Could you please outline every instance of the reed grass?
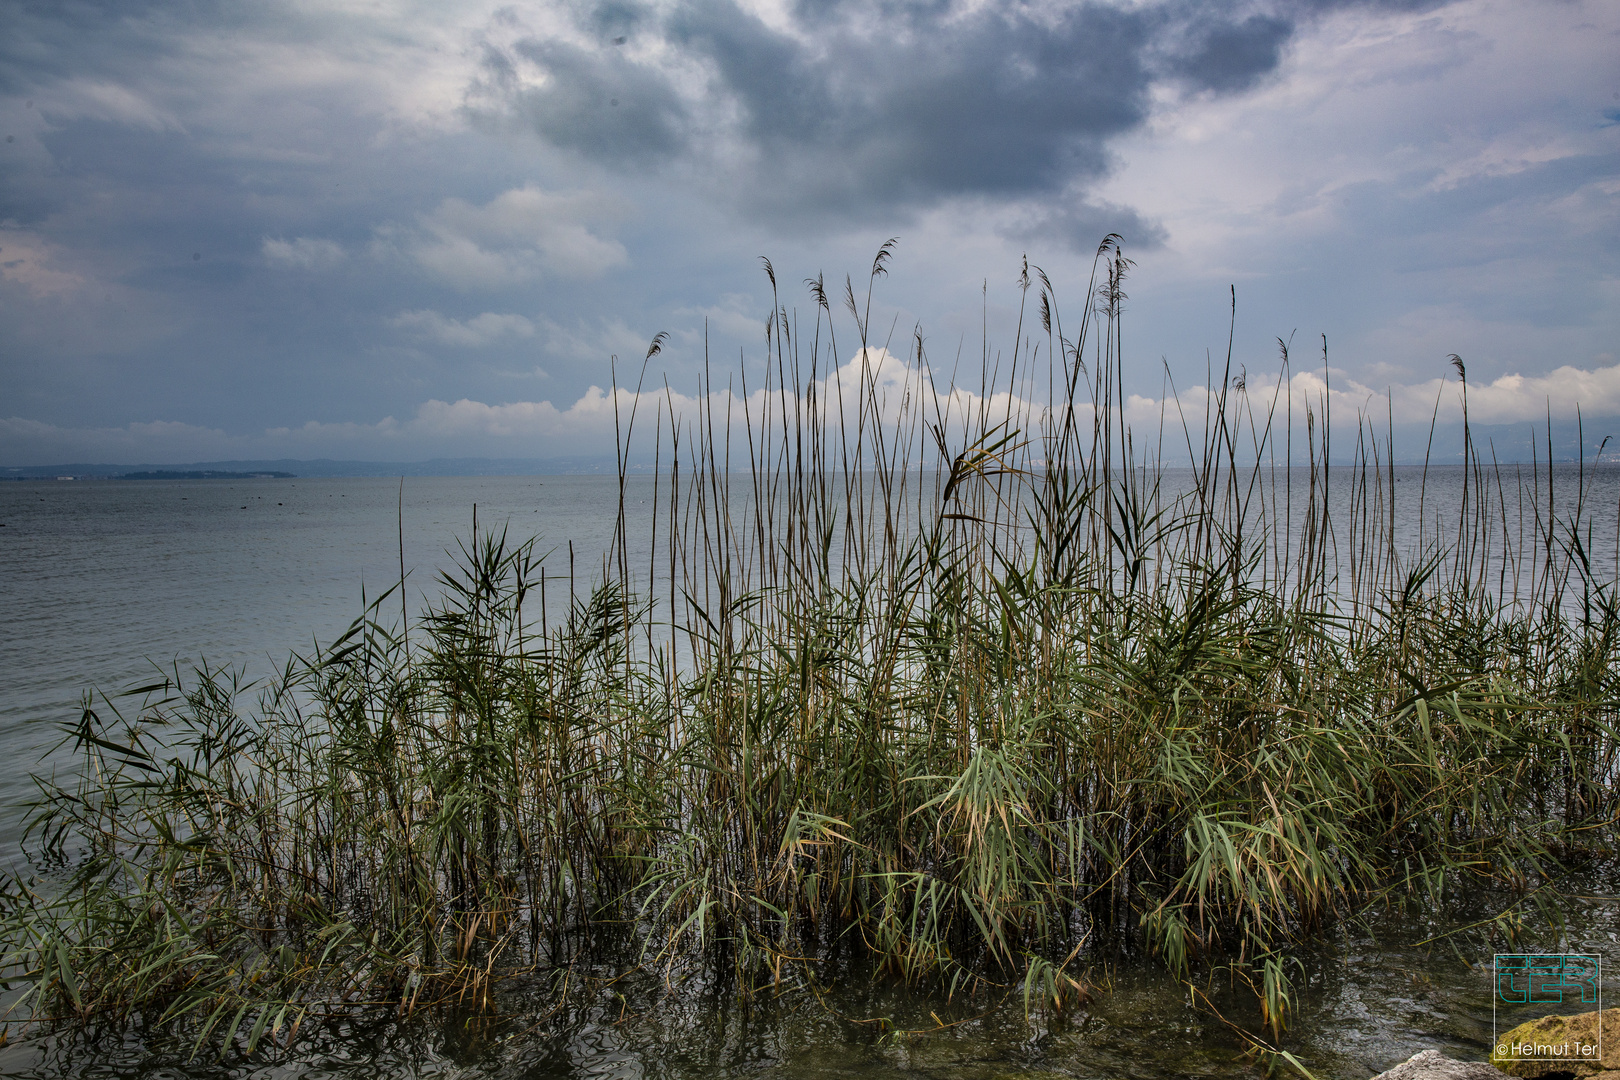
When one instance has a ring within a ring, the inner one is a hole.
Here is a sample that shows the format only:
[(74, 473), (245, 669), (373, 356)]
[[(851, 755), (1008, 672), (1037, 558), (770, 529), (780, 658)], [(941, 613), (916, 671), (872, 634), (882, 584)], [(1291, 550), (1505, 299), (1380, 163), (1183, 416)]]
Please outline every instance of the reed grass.
[[(1026, 266), (1019, 285), (1035, 298), (1007, 356), (984, 350), (978, 389), (937, 385), (919, 332), (901, 374), (873, 328), (872, 291), (893, 246), (880, 250), (863, 296), (847, 278), (841, 308), (818, 277), (803, 331), (774, 289), (765, 363), (740, 372), (736, 395), (706, 379), (693, 414), (680, 415), (672, 395), (620, 390), (620, 525), (601, 575), (587, 585), (536, 545), (475, 525), (433, 606), (408, 626), (382, 597), (337, 641), (250, 693), (224, 671), (181, 672), (135, 691), (128, 718), (106, 697), (88, 704), (68, 737), (82, 765), (68, 782), (44, 781), (28, 822), (35, 869), (6, 883), (1, 931), (15, 1022), (129, 1023), (184, 1030), (200, 1047), (290, 1043), (303, 1023), (363, 1009), (499, 1011), (501, 985), (519, 974), (566, 994), (576, 967), (604, 958), (751, 997), (820, 986), (831, 957), (957, 995), (1014, 987), (1030, 1006), (1064, 1010), (1085, 997), (1089, 963), (1143, 948), (1179, 977), (1220, 967), (1251, 988), (1273, 1030), (1286, 1023), (1302, 940), (1377, 904), (1434, 904), (1486, 886), (1513, 900), (1483, 930), (1509, 934), (1568, 869), (1607, 854), (1613, 839), (1617, 613), (1613, 577), (1594, 555), (1589, 469), (1556, 507), (1550, 462), (1526, 480), (1466, 441), (1457, 514), (1400, 543), (1392, 442), (1365, 419), (1348, 468), (1334, 467), (1323, 402), (1294, 402), (1287, 345), (1269, 405), (1226, 363), (1193, 418), (1173, 417), (1148, 448), (1124, 423), (1122, 286), (1129, 264), (1112, 236), (1102, 247), (1074, 338), (1065, 338), (1051, 282)], [(631, 536), (624, 497), (649, 426), (657, 449), (651, 534)], [(1191, 468), (1169, 469), (1165, 439), (1183, 443)]]

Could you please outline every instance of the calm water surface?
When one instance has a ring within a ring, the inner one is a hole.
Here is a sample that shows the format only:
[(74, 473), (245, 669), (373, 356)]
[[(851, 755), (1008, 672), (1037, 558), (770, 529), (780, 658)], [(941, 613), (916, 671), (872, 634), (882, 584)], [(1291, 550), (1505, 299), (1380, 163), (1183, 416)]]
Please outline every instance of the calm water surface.
[[(414, 614), (426, 595), (437, 597), (436, 570), (449, 565), (458, 540), (470, 536), (475, 506), (480, 530), (507, 527), (515, 540), (539, 536), (549, 574), (567, 578), (570, 540), (580, 578), (600, 573), (600, 557), (611, 539), (617, 480), (590, 476), (408, 478), (404, 483), (385, 479), (271, 479), (244, 481), (66, 481), (0, 483), (0, 804), (10, 807), (33, 792), (27, 778), (42, 752), (61, 738), (60, 725), (75, 719), (86, 690), (107, 694), (200, 664), (242, 668), (251, 680), (278, 671), (290, 652), (333, 640), (363, 611), (362, 597), (374, 598), (400, 579), (401, 513), (408, 604)], [(0, 844), (15, 848), (15, 814), (0, 809)], [(639, 509), (644, 482), (632, 479), (631, 499)]]

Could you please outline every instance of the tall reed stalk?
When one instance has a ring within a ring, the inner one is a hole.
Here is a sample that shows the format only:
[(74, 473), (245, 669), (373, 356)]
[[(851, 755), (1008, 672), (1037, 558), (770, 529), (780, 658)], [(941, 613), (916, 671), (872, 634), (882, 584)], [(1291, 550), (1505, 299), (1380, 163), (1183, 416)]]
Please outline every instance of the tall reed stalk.
[[(606, 956), (683, 977), (698, 971), (743, 995), (816, 981), (819, 961), (838, 956), (957, 994), (999, 984), (1061, 1009), (1084, 993), (1084, 966), (1120, 947), (1143, 945), (1177, 975), (1223, 964), (1252, 987), (1272, 1028), (1284, 1026), (1301, 939), (1380, 900), (1434, 904), (1481, 883), (1532, 893), (1613, 841), (1617, 614), (1613, 574), (1592, 552), (1591, 470), (1581, 467), (1570, 503), (1539, 464), (1529, 478), (1495, 465), (1467, 438), (1457, 516), (1433, 521), (1421, 492), (1417, 541), (1401, 543), (1392, 440), (1363, 417), (1349, 468), (1332, 468), (1326, 401), (1296, 402), (1288, 345), (1269, 402), (1227, 358), (1194, 416), (1170, 416), (1149, 449), (1127, 423), (1122, 290), (1129, 264), (1115, 236), (1104, 242), (1071, 338), (1046, 275), (1027, 267), (1012, 352), (984, 350), (978, 386), (936, 375), (919, 332), (899, 359), (875, 330), (871, 294), (893, 247), (880, 249), (864, 292), (809, 281), (813, 318), (799, 319), (774, 290), (764, 356), (722, 387), (708, 374), (688, 414), (669, 395), (614, 389), (620, 421), (619, 529), (594, 585), (548, 566), (533, 542), (474, 527), (436, 602), (414, 626), (384, 622), (385, 597), (319, 655), (295, 659), (251, 702), (225, 671), (183, 673), (133, 692), (146, 702), (128, 719), (103, 698), (70, 732), (82, 766), (67, 784), (44, 782), (29, 821), (37, 874), (6, 885), (3, 942), (16, 1020), (133, 1020), (185, 1029), (202, 1045), (289, 1040), (302, 1021), (364, 1007), (497, 1009), (501, 981)], [(648, 427), (657, 445), (651, 534), (631, 536), (626, 493)]]

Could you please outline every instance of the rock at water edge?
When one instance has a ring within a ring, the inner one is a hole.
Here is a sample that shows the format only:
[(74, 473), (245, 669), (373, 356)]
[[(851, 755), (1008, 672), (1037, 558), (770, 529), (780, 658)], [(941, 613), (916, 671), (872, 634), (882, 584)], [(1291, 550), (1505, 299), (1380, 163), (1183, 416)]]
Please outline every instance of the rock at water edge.
[(1372, 1080), (1505, 1080), (1506, 1074), (1490, 1064), (1479, 1062), (1463, 1062), (1446, 1057), (1438, 1051), (1431, 1049), (1419, 1052), (1406, 1061), (1378, 1075)]
[(1580, 1080), (1620, 1080), (1620, 1009), (1607, 1009), (1600, 1012), (1548, 1016), (1522, 1024), (1499, 1036), (1490, 1061), (1505, 1073), (1528, 1080), (1558, 1074), (1572, 1076)]

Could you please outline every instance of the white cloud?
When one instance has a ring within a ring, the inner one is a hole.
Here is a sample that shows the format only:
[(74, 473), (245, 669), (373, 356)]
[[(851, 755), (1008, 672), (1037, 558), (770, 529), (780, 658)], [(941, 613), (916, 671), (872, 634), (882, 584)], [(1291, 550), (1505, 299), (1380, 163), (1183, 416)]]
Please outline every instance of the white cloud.
[(80, 273), (60, 267), (62, 252), (40, 236), (25, 230), (0, 227), (0, 280), (18, 282), (36, 297), (60, 296), (75, 291), (85, 284), (87, 279)]
[[(1369, 384), (1338, 368), (1318, 369), (1295, 372), (1284, 385), (1276, 377), (1249, 375), (1244, 392), (1232, 391), (1228, 404), (1242, 400), (1255, 415), (1264, 416), (1275, 405), (1278, 423), (1285, 418), (1291, 401), (1297, 427), (1308, 408), (1318, 416), (1331, 415), (1336, 428), (1363, 415), (1381, 431), (1386, 420), (1419, 431), (1434, 421), (1445, 424), (1462, 420), (1463, 385), (1449, 369), (1446, 376), (1413, 383)], [(1467, 385), (1468, 418), (1475, 425), (1534, 423), (1573, 424), (1578, 410), (1584, 418), (1620, 419), (1620, 364), (1586, 369), (1565, 365), (1543, 375), (1509, 374)], [(1201, 385), (1180, 391), (1176, 401), (1165, 401), (1165, 414), (1178, 424), (1178, 411), (1200, 424), (1211, 392)], [(1161, 403), (1155, 399), (1133, 395), (1128, 399), (1127, 420), (1138, 426), (1157, 422)]]
[[(426, 400), (404, 419), (389, 416), (375, 422), (310, 422), (243, 435), (176, 421), (133, 423), (122, 427), (72, 428), (21, 418), (0, 419), (0, 457), (14, 462), (96, 460), (126, 463), (269, 457), (305, 458), (323, 456), (401, 460), (469, 454), (509, 457), (608, 454), (614, 445), (615, 429), (627, 430), (632, 409), (638, 411), (636, 445), (648, 451), (655, 428), (668, 432), (672, 418), (689, 431), (707, 408), (717, 438), (730, 422), (734, 440), (741, 438), (745, 419), (761, 432), (761, 418), (784, 407), (778, 391), (755, 387), (747, 397), (722, 389), (706, 396), (663, 390), (606, 389), (594, 385), (568, 405), (539, 401)], [(953, 448), (974, 439), (985, 416), (991, 426), (1010, 414), (1014, 425), (1032, 432), (1041, 404), (1001, 391), (983, 397), (971, 389), (949, 386), (941, 375), (880, 348), (857, 353), (817, 383), (818, 411), (834, 428), (866, 409), (869, 434), (876, 417), (891, 440), (899, 423), (916, 439), (927, 439), (923, 425), (939, 424)], [(1437, 409), (1442, 424), (1461, 419), (1461, 388), (1454, 376), (1375, 388), (1336, 370), (1295, 372), (1286, 387), (1273, 378), (1250, 376), (1243, 391), (1233, 391), (1228, 403), (1262, 419), (1274, 405), (1278, 439), (1291, 393), (1296, 432), (1302, 432), (1305, 409), (1332, 415), (1336, 430), (1364, 416), (1381, 431), (1386, 415), (1410, 432), (1424, 430)], [(1468, 388), (1469, 415), (1474, 424), (1545, 423), (1550, 411), (1554, 424), (1573, 422), (1577, 405), (1588, 420), (1620, 418), (1620, 363), (1586, 369), (1566, 365), (1541, 376), (1507, 375)], [(1196, 437), (1211, 395), (1206, 387), (1184, 388), (1175, 399), (1128, 394), (1123, 416), (1141, 444), (1162, 423), (1175, 432), (1185, 416)], [(1090, 409), (1082, 406), (1078, 420), (1089, 428)], [(1178, 435), (1165, 445), (1168, 453), (1179, 452)]]
[(481, 207), (457, 198), (446, 198), (433, 212), (421, 216), (413, 229), (388, 228), (379, 231), (384, 243), (401, 249), (424, 270), (459, 289), (495, 288), (517, 284), (543, 274), (587, 280), (630, 262), (622, 243), (598, 235), (591, 226), (623, 216), (624, 208), (619, 202), (591, 192), (549, 193), (530, 185), (507, 191)]
[(333, 241), (321, 238), (298, 237), (291, 241), (266, 237), (263, 241), (262, 250), (266, 259), (272, 263), (298, 269), (311, 270), (325, 269), (336, 265), (345, 259), (346, 253), (340, 245)]
[(41, 92), (38, 107), (42, 115), (57, 123), (80, 118), (114, 122), (158, 132), (185, 130), (178, 118), (170, 111), (157, 105), (145, 95), (127, 86), (108, 81), (73, 78)]
[(560, 409), (548, 400), (489, 404), (464, 398), (453, 402), (432, 399), (421, 404), (414, 415), (403, 420), (390, 416), (371, 424), (352, 422), (330, 423), (311, 421), (297, 427), (268, 428), (263, 440), (296, 455), (317, 447), (323, 453), (368, 453), (390, 458), (493, 451), (512, 457), (536, 454), (609, 452), (612, 444), (613, 395), (594, 385), (571, 406)]
[[(783, 403), (779, 389), (754, 388), (746, 397), (728, 388), (701, 395), (657, 388), (638, 393), (625, 386), (612, 390), (593, 385), (571, 404), (560, 407), (549, 400), (488, 403), (465, 398), (451, 402), (434, 399), (421, 404), (414, 415), (403, 420), (391, 416), (373, 424), (309, 422), (299, 427), (275, 428), (264, 433), (290, 454), (289, 443), (301, 443), (333, 454), (376, 453), (394, 456), (435, 452), (488, 452), (509, 455), (610, 452), (617, 431), (628, 431), (632, 412), (636, 412), (636, 443), (646, 451), (656, 426), (667, 433), (672, 421), (689, 431), (707, 411), (708, 423), (720, 439), (728, 422), (735, 440), (745, 439), (744, 426), (751, 421), (757, 433), (766, 414), (778, 415)], [(922, 424), (940, 424), (950, 438), (974, 431), (982, 416), (993, 426), (1001, 418), (1041, 407), (1004, 391), (983, 396), (964, 388), (949, 386), (926, 366), (915, 365), (881, 347), (861, 350), (814, 385), (818, 411), (833, 427), (844, 421), (853, 426), (864, 410), (871, 438), (878, 420), (892, 439), (893, 425), (903, 424), (922, 437)], [(1158, 403), (1131, 398), (1131, 419), (1157, 415)]]
[(1344, 223), (1343, 193), (1370, 180), (1430, 191), (1454, 188), (1474, 178), (1508, 175), (1573, 155), (1610, 152), (1616, 135), (1597, 124), (1597, 108), (1612, 88), (1612, 56), (1620, 26), (1614, 5), (1597, 0), (1528, 4), (1518, 0), (1458, 0), (1429, 13), (1376, 12), (1352, 6), (1301, 29), (1270, 85), (1254, 93), (1223, 97), (1183, 97), (1161, 88), (1150, 124), (1117, 143), (1122, 166), (1098, 192), (1166, 222), (1173, 246), (1220, 275), (1229, 275), (1227, 246), (1236, 238), (1274, 239), (1282, 231), (1326, 231)]
[(1204, 377), (1206, 346), (1219, 359), (1226, 346), (1226, 287), (1236, 284), (1235, 353), (1253, 368), (1269, 363), (1274, 336), (1330, 337), (1334, 362), (1377, 393), (1389, 382), (1415, 386), (1442, 372), (1447, 353), (1461, 353), (1481, 388), (1503, 375), (1538, 376), (1562, 365), (1598, 369), (1616, 337), (1614, 244), (1620, 204), (1600, 179), (1620, 145), (1620, 127), (1603, 123), (1616, 106), (1613, 57), (1620, 46), (1620, 6), (1596, 0), (1455, 0), (1424, 12), (1398, 12), (1393, 6), (1347, 5), (1300, 24), (1274, 79), (1252, 93), (1211, 98), (1162, 94), (1147, 126), (1114, 142), (1120, 166), (1094, 196), (1128, 204), (1166, 228), (1167, 245), (1151, 252), (1126, 238), (1141, 266), (1128, 283), (1126, 338), (1137, 390), (1156, 393), (1157, 358), (1163, 355), (1182, 384)]
[[(1554, 420), (1572, 421), (1578, 408), (1585, 417), (1620, 417), (1620, 365), (1591, 369), (1565, 365), (1543, 375), (1507, 374), (1483, 384), (1469, 385), (1467, 394), (1470, 420), (1477, 423), (1545, 422), (1550, 412)], [(1427, 382), (1399, 388), (1397, 416), (1417, 422), (1427, 420), (1437, 397), (1441, 398), (1442, 415), (1455, 420), (1461, 416), (1461, 389), (1454, 385), (1443, 392), (1439, 378)]]
[(449, 318), (433, 310), (403, 311), (390, 320), (391, 325), (419, 334), (444, 345), (470, 348), (488, 345), (505, 338), (526, 338), (535, 334), (534, 324), (522, 315), (486, 312), (466, 320)]
[(1448, 190), (1474, 179), (1515, 175), (1538, 165), (1578, 155), (1591, 148), (1565, 135), (1540, 132), (1516, 131), (1503, 137), (1492, 139), (1474, 155), (1448, 161), (1429, 186), (1434, 190)]

